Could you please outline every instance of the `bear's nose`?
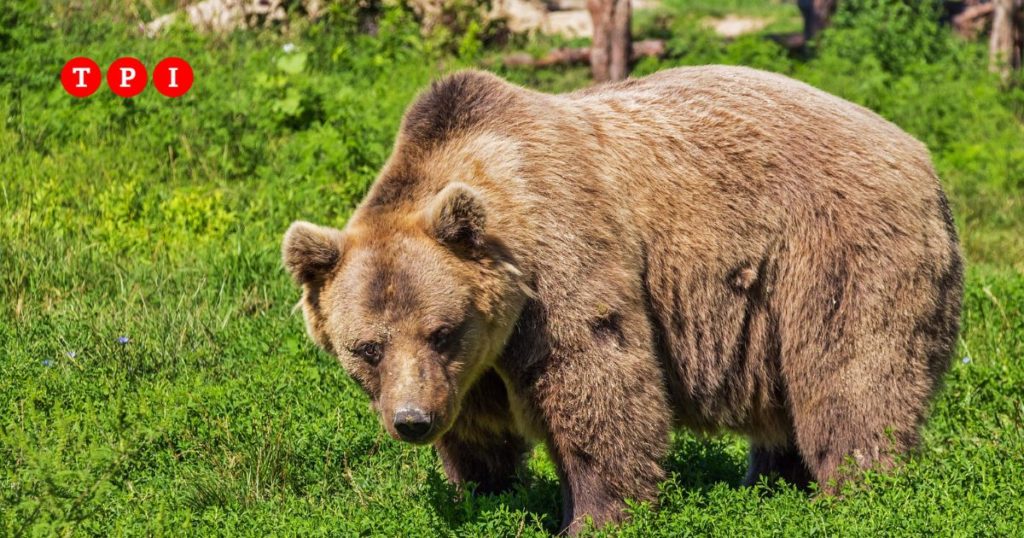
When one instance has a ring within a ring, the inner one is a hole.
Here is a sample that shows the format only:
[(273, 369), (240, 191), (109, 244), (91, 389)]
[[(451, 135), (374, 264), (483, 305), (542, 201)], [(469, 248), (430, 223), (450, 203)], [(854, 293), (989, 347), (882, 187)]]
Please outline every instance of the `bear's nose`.
[(393, 425), (403, 440), (410, 441), (416, 441), (425, 437), (430, 430), (432, 425), (430, 416), (420, 409), (406, 407), (398, 410), (395, 415)]

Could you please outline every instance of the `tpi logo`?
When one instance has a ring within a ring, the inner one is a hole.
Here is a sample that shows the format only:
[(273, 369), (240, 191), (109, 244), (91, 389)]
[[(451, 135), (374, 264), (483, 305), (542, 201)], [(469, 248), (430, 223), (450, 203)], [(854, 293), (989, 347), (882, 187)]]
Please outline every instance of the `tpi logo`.
[[(134, 97), (144, 90), (148, 80), (148, 73), (143, 63), (136, 58), (122, 57), (114, 61), (107, 70), (106, 79), (111, 91), (117, 95), (126, 98)], [(171, 98), (180, 97), (189, 91), (194, 81), (194, 74), (189, 64), (181, 58), (171, 57), (161, 60), (154, 68), (152, 74), (153, 86), (163, 95)], [(76, 57), (67, 62), (61, 72), (61, 84), (70, 95), (80, 98), (88, 97), (97, 91), (103, 78), (99, 65), (88, 57)]]

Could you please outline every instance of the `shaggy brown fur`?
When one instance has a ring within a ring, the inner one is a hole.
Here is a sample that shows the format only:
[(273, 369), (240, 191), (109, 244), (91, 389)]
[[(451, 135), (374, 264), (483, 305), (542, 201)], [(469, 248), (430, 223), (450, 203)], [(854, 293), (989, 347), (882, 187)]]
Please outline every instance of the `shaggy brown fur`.
[(491, 492), (508, 486), (532, 441), (546, 442), (562, 480), (565, 528), (576, 532), (590, 515), (598, 525), (620, 519), (626, 498), (654, 501), (672, 426), (707, 432), (726, 429), (746, 435), (752, 444), (749, 482), (765, 474), (826, 485), (842, 479), (848, 456), (859, 468), (888, 464), (915, 445), (930, 399), (946, 370), (957, 332), (962, 288), (961, 259), (950, 210), (923, 145), (870, 111), (785, 77), (744, 68), (703, 67), (667, 70), (648, 77), (557, 96), (529, 91), (482, 72), (461, 72), (432, 85), (408, 110), (392, 156), (343, 232), (296, 222), (284, 238), (284, 262), (304, 288), (303, 307), (310, 336), (339, 360), (367, 391), (392, 436), (435, 445), (451, 481), (473, 481)]

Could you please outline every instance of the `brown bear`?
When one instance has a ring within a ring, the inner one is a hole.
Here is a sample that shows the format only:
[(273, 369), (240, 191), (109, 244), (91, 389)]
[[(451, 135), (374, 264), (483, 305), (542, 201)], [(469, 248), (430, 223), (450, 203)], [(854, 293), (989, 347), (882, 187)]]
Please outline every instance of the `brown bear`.
[(953, 219), (924, 145), (871, 111), (780, 75), (739, 67), (709, 66), (677, 69), (562, 95), (540, 94), (479, 71), (459, 72), (431, 85), (407, 110), (390, 159), (342, 231), (296, 221), (284, 236), (283, 262), (304, 290), (302, 305), (309, 335), (337, 359), (368, 394), (387, 431), (398, 440), (433, 444), (451, 481), (476, 483), (479, 492), (507, 489), (533, 442), (546, 442), (563, 486), (563, 528), (575, 533), (589, 517), (598, 525), (622, 519), (626, 499), (655, 502), (671, 427), (739, 432), (751, 441), (748, 483), (764, 475), (830, 488), (858, 468), (885, 467), (914, 446), (930, 401), (947, 369), (958, 331), (963, 267)]

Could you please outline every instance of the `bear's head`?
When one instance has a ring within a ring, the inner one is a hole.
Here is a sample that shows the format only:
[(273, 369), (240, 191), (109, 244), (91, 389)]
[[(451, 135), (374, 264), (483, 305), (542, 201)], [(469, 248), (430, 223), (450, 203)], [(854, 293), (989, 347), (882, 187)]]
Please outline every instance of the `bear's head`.
[(365, 207), (358, 210), (343, 231), (302, 222), (293, 223), (283, 239), (283, 263), (304, 291), (301, 303), (309, 335), (321, 348), (334, 355), (367, 393), (387, 430), (394, 438), (417, 443), (431, 443), (450, 428), (460, 412), (461, 399), (500, 354), (530, 291), (499, 239), (488, 233), (486, 204), (480, 192), (465, 184), (450, 183), (419, 208), (375, 212)]

